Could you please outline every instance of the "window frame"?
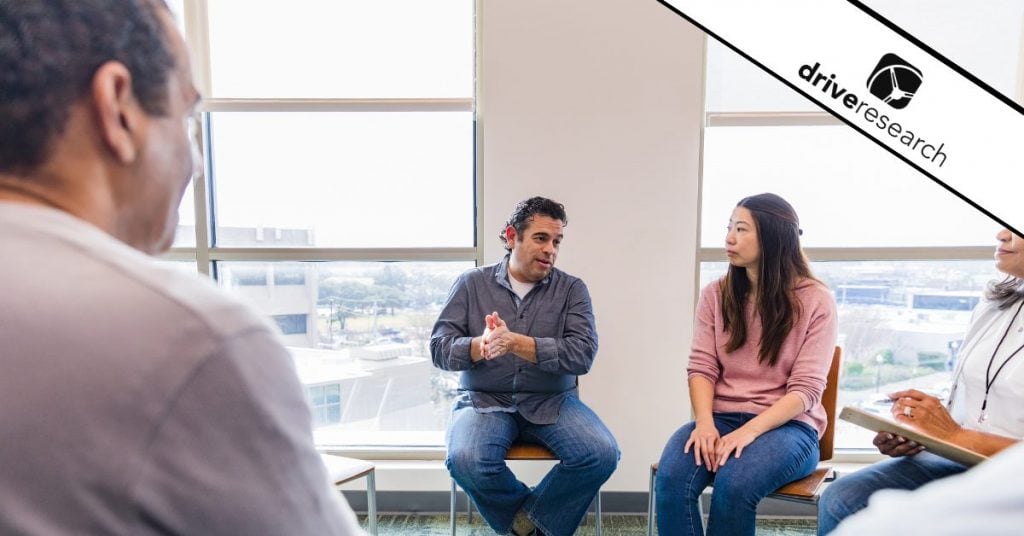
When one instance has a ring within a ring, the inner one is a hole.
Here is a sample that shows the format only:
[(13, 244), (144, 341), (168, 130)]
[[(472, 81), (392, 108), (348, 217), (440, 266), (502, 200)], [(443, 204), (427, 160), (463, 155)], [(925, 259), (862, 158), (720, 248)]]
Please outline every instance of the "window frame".
[[(319, 262), (342, 261), (380, 262), (455, 261), (472, 262), (476, 267), (484, 263), (481, 237), (486, 235), (483, 228), (483, 165), (478, 155), (482, 154), (479, 102), (482, 42), (480, 28), (482, 0), (473, 0), (474, 18), (474, 95), (468, 98), (209, 98), (202, 99), (196, 113), (201, 127), (196, 139), (202, 163), (192, 180), (194, 209), (195, 246), (175, 246), (160, 257), (169, 261), (195, 261), (198, 272), (219, 281), (218, 263), (236, 261), (265, 262)], [(216, 215), (213, 209), (213, 187), (210, 129), (211, 114), (219, 112), (453, 112), (470, 112), (473, 123), (473, 245), (468, 247), (402, 248), (286, 247), (234, 247), (213, 245), (213, 231), (216, 227)], [(208, 0), (183, 0), (184, 38), (191, 52), (194, 82), (202, 95), (212, 95)], [(320, 450), (360, 456), (369, 459), (407, 459), (436, 460), (444, 456), (445, 446), (409, 447), (396, 445), (356, 447), (317, 445)]]
[[(195, 206), (195, 247), (172, 247), (163, 257), (168, 260), (195, 260), (202, 274), (216, 278), (214, 263), (221, 261), (396, 261), (473, 261), (478, 265), (483, 262), (483, 253), (479, 238), (485, 234), (482, 228), (482, 163), (476, 155), (482, 154), (482, 142), (479, 135), (479, 106), (474, 98), (326, 99), (293, 98), (271, 99), (228, 98), (204, 98), (197, 111), (201, 124), (201, 139), (199, 145), (203, 165), (193, 178), (193, 199)], [(473, 114), (474, 130), (474, 245), (470, 247), (438, 248), (329, 248), (224, 247), (212, 245), (212, 229), (216, 226), (212, 209), (212, 161), (208, 149), (210, 145), (210, 116), (214, 112), (407, 112), (469, 112)], [(184, 0), (185, 38), (192, 52), (195, 83), (203, 95), (212, 95), (212, 79), (210, 71), (208, 0)], [(474, 60), (475, 95), (480, 95), (479, 78), (481, 57), (477, 51)], [(475, 51), (481, 48), (480, 32), (478, 27), (474, 31)], [(482, 0), (475, 0), (475, 21), (478, 26)]]

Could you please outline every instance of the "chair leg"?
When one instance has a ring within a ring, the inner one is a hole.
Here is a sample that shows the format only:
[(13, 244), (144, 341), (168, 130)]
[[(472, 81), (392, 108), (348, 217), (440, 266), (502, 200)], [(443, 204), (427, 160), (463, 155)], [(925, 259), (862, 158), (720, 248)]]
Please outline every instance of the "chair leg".
[(367, 477), (367, 493), (368, 515), (368, 523), (369, 533), (373, 536), (377, 536), (377, 509), (376, 500), (375, 477), (375, 470), (371, 470)]
[(455, 479), (451, 479), (451, 483), (450, 506), (450, 522), (451, 536), (456, 536), (456, 495), (457, 491)]
[(655, 514), (654, 507), (655, 483), (656, 469), (652, 466), (650, 471), (649, 486), (648, 509), (647, 516), (648, 514), (647, 523), (647, 536), (653, 536), (654, 518)]
[(704, 523), (704, 518), (705, 514), (703, 504), (703, 493), (698, 496), (698, 502), (699, 520), (701, 524), (701, 532), (704, 533), (706, 526)]
[(595, 503), (595, 536), (602, 536), (602, 519), (601, 496), (600, 488), (596, 494)]
[(473, 523), (473, 503), (467, 492), (466, 496), (467, 500), (468, 523), (471, 524)]

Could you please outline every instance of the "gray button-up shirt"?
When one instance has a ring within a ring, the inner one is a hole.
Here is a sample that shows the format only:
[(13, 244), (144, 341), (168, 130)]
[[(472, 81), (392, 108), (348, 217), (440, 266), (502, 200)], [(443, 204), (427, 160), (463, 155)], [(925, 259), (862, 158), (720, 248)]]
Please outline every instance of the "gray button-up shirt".
[[(460, 371), (460, 396), (468, 396), (476, 411), (517, 411), (527, 420), (536, 424), (554, 424), (564, 399), (575, 392), (577, 376), (589, 372), (598, 348), (598, 340), (589, 292), (582, 280), (555, 268), (520, 301), (513, 291), (508, 280), (508, 255), (498, 264), (476, 268), (463, 273), (453, 286), (432, 332), (431, 352), (434, 365), (445, 370)], [(533, 337), (536, 342), (536, 365), (510, 353), (497, 359), (473, 362), (470, 355), (472, 338), (482, 334), (486, 326), (484, 316), (496, 311), (513, 332)]]

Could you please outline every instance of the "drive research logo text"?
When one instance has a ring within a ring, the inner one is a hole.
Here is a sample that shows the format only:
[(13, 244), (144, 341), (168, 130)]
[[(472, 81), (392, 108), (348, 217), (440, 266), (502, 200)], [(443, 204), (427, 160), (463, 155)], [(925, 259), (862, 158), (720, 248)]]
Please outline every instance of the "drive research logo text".
[[(922, 158), (941, 167), (946, 163), (947, 155), (944, 151), (944, 143), (929, 142), (906, 126), (896, 121), (862, 98), (841, 85), (835, 74), (826, 74), (820, 62), (802, 65), (798, 71), (798, 76), (812, 87), (851, 110), (862, 120), (883, 131), (903, 145), (910, 151), (918, 152)], [(869, 80), (869, 88), (872, 94), (896, 109), (903, 109), (910, 100), (921, 83), (920, 71), (892, 54), (885, 54)]]
[(872, 94), (895, 109), (901, 109), (907, 106), (922, 83), (922, 75), (921, 71), (895, 54), (888, 53), (881, 58), (867, 81), (867, 87)]

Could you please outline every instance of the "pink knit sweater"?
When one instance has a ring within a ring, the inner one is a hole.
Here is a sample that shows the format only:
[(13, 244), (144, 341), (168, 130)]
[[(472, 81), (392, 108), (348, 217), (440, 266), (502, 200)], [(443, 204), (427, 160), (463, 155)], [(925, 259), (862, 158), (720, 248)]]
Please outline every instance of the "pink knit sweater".
[(761, 320), (752, 304), (748, 304), (745, 314), (748, 328), (746, 342), (734, 352), (724, 350), (729, 336), (723, 329), (720, 281), (712, 282), (703, 289), (696, 313), (693, 343), (688, 368), (688, 377), (705, 376), (714, 386), (713, 412), (743, 412), (759, 414), (789, 392), (796, 393), (803, 401), (805, 411), (794, 418), (813, 426), (822, 436), (826, 426), (826, 416), (821, 400), (837, 336), (837, 322), (835, 302), (829, 290), (819, 283), (808, 280), (795, 290), (802, 309), (793, 329), (783, 342), (778, 361), (774, 367), (758, 364), (757, 352), (762, 331)]

